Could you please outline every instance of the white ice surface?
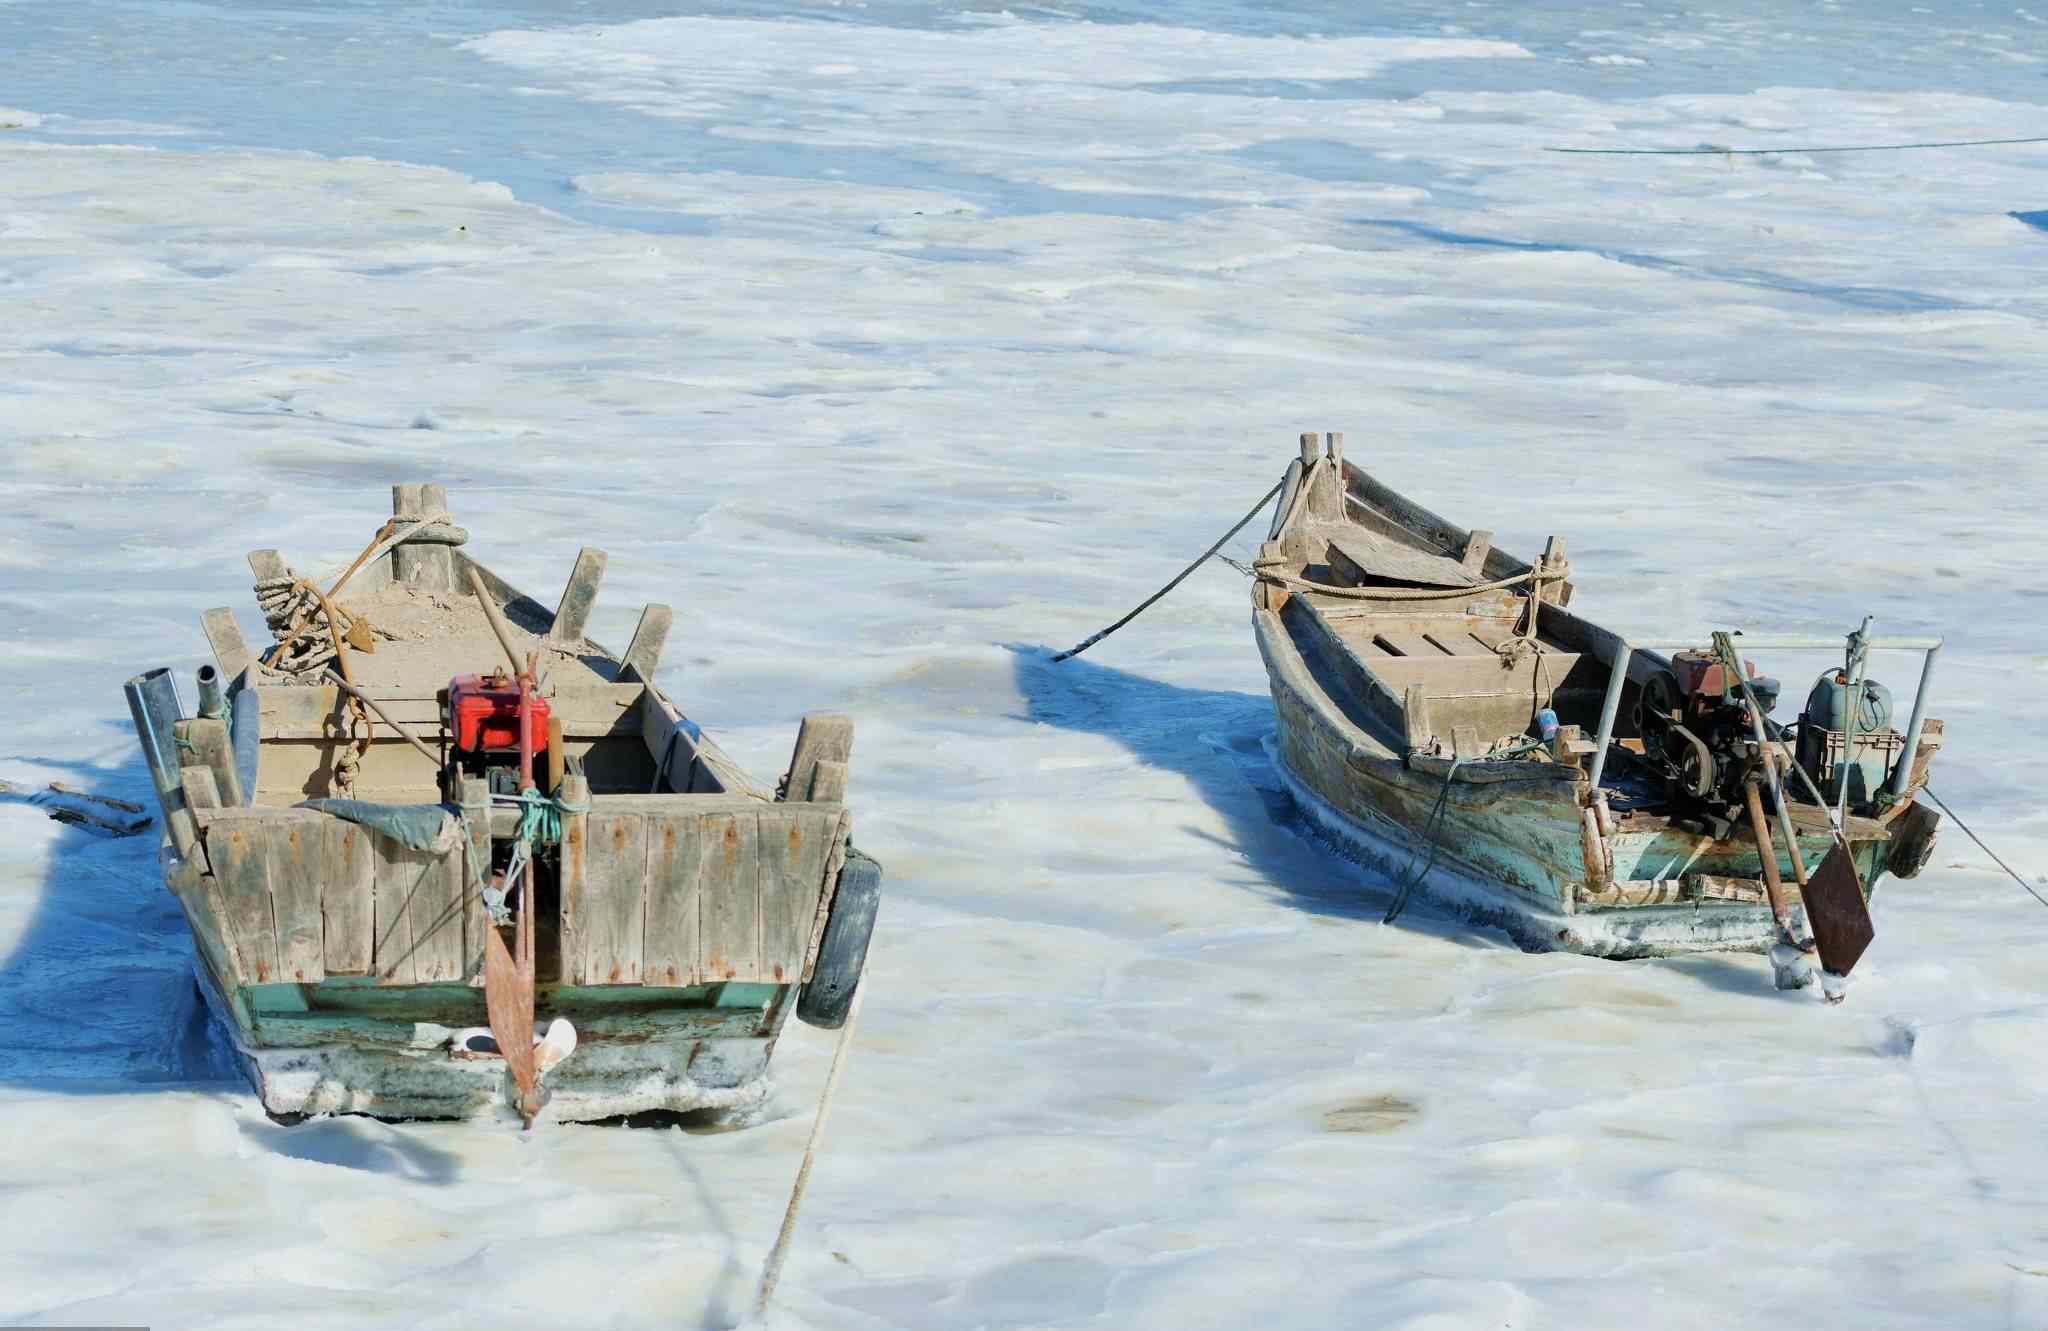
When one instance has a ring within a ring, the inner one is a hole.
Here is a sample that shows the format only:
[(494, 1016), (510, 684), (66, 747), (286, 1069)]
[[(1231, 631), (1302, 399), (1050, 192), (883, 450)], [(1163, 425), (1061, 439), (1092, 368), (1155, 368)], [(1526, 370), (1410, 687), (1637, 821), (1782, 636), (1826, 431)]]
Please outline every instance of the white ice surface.
[[(2030, 875), (2048, 865), (2038, 510), (2047, 491), (2041, 232), (2009, 214), (2048, 209), (2048, 148), (1765, 158), (1571, 158), (1545, 145), (1694, 146), (2010, 137), (2038, 131), (2039, 26), (2004, 9), (1915, 18), (1903, 4), (1802, 18), (1739, 5), (1692, 17), (1624, 7), (1572, 27), (1468, 6), (1461, 30), (1242, 32), (1227, 5), (1135, 25), (941, 15), (920, 28), (710, 15), (544, 32), (459, 7), (402, 15), (0, 6), (0, 50), (26, 52), (0, 150), (0, 777), (145, 793), (118, 685), (138, 668), (200, 662), (199, 609), (231, 604), (254, 635), (243, 552), (275, 544), (305, 568), (346, 560), (380, 519), (391, 480), (441, 479), (483, 558), (546, 599), (584, 541), (613, 553), (594, 634), (622, 643), (645, 599), (678, 608), (662, 683), (758, 774), (778, 771), (803, 711), (854, 711), (859, 838), (889, 873), (863, 1023), (774, 1323), (812, 1327), (1671, 1328), (2048, 1325), (2048, 1165), (2038, 1149), (2048, 917), (1949, 827), (1931, 869), (1879, 897), (1877, 941), (1840, 1008), (1775, 989), (1761, 956), (1627, 964), (1523, 954), (1419, 908), (1382, 929), (1383, 890), (1303, 837), (1259, 748), (1271, 721), (1240, 578), (1219, 565), (1080, 661), (1043, 662), (1166, 580), (1275, 479), (1300, 428), (1346, 429), (1350, 456), (1519, 553), (1568, 534), (1584, 610), (1645, 635), (1718, 627), (1943, 631), (1941, 789)], [(783, 1044), (773, 1121), (735, 1134), (326, 1122), (275, 1128), (189, 1037), (183, 932), (143, 844), (97, 841), (0, 802), (0, 1321), (174, 1326), (719, 1327), (741, 1320), (796, 1163), (831, 1042), (799, 1028)], [(347, 98), (331, 76), (358, 37), (398, 72)], [(190, 68), (267, 91), (251, 116)], [(1795, 699), (1825, 661), (1766, 660)]]

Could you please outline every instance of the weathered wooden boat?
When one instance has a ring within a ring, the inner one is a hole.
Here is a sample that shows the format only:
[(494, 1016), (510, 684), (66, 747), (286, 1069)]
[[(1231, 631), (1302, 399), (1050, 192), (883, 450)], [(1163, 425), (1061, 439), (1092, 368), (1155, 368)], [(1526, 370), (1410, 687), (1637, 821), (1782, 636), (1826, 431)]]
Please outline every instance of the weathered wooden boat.
[[(1870, 938), (1866, 897), (1885, 873), (1911, 878), (1930, 855), (1937, 816), (1915, 800), (1942, 737), (1942, 723), (1924, 715), (1938, 640), (1873, 640), (1868, 624), (1849, 636), (1845, 667), (1823, 675), (1792, 726), (1770, 719), (1778, 688), (1735, 650), (1841, 648), (1842, 640), (1716, 635), (1691, 644), (1633, 641), (1575, 614), (1561, 538), (1531, 564), (1492, 547), (1490, 533), (1459, 528), (1402, 497), (1342, 457), (1342, 435), (1306, 436), (1284, 479), (1272, 528), (1255, 566), (1254, 622), (1277, 713), (1274, 762), (1298, 805), (1321, 832), (1396, 884), (1395, 912), (1413, 891), (1506, 932), (1525, 948), (1625, 957), (1785, 945), (1803, 954), (1816, 936), (1825, 973), (1845, 974)], [(1893, 728), (1890, 695), (1864, 674), (1868, 653), (1884, 647), (1923, 653), (1919, 687), (1904, 731)], [(1813, 970), (1780, 953), (1780, 983), (1801, 983)]]
[(831, 714), (804, 718), (788, 772), (773, 791), (752, 780), (652, 682), (672, 615), (650, 604), (621, 656), (584, 636), (606, 555), (585, 548), (553, 613), (465, 555), (439, 486), (395, 486), (395, 516), (342, 578), (325, 587), (296, 575), (272, 549), (249, 556), (274, 645), (253, 655), (227, 609), (207, 611), (203, 622), (218, 664), (199, 669), (197, 713), (187, 718), (167, 669), (131, 679), (128, 697), (164, 811), (163, 871), (190, 924), (201, 987), (268, 1111), (279, 1118), (347, 1111), (394, 1117), (465, 1117), (507, 1110), (584, 1121), (647, 1111), (742, 1111), (761, 1097), (772, 1048), (792, 1011), (816, 1026), (840, 1025), (863, 965), (879, 892), (879, 867), (851, 847), (845, 792), (852, 723)]

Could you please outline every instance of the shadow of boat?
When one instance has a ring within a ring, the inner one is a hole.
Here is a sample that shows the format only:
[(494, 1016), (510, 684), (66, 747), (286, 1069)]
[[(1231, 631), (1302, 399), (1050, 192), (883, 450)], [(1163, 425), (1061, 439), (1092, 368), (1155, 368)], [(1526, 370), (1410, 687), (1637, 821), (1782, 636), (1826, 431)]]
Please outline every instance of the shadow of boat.
[[(1182, 687), (1076, 657), (1054, 664), (1051, 649), (1035, 644), (1004, 644), (1013, 655), (1014, 685), (1027, 710), (1018, 719), (1115, 740), (1146, 765), (1181, 774), (1228, 828), (1227, 841), (1204, 829), (1189, 830), (1241, 856), (1248, 870), (1237, 884), (1316, 914), (1378, 924), (1397, 892), (1396, 880), (1349, 857), (1302, 816), (1263, 748), (1276, 725), (1269, 695)], [(1392, 926), (1474, 948), (1512, 948), (1503, 934), (1475, 928), (1416, 897)]]
[[(144, 806), (153, 816), (147, 832), (114, 838), (71, 826), (55, 827), (26, 923), (0, 966), (0, 1083), (73, 1093), (129, 1093), (149, 1087), (238, 1081), (223, 1034), (210, 1028), (196, 984), (186, 923), (175, 899), (162, 884), (156, 855), (159, 838), (155, 796), (139, 754), (118, 768), (24, 756), (20, 761), (94, 793), (126, 798)], [(44, 810), (15, 795), (0, 803), (0, 821), (29, 827), (45, 819)]]

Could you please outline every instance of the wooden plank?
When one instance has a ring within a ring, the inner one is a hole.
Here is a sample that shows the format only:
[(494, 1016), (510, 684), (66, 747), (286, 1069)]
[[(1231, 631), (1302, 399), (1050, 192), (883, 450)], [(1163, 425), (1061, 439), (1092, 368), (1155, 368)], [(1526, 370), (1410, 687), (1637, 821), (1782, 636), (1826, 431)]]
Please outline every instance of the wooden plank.
[(853, 718), (841, 714), (819, 713), (805, 716), (802, 720), (789, 768), (783, 780), (780, 798), (799, 801), (809, 798), (817, 762), (828, 760), (845, 763), (849, 760), (854, 728)]
[(460, 802), (467, 828), (463, 852), (466, 857), (461, 886), (464, 904), (463, 923), (462, 972), (469, 985), (482, 987), (485, 930), (490, 927), (489, 916), (481, 897), (481, 885), (489, 882), (492, 866), (492, 813), (487, 779), (480, 777), (463, 776), (459, 787)]
[(700, 874), (700, 972), (704, 983), (754, 978), (760, 974), (761, 915), (758, 876), (758, 816), (747, 813), (707, 815), (703, 820), (703, 851)]
[(704, 854), (703, 815), (693, 811), (649, 814), (646, 818), (646, 905), (643, 948), (642, 984), (652, 986), (671, 987), (699, 984), (700, 908), (699, 880)]
[(359, 975), (371, 972), (374, 952), (374, 904), (377, 858), (369, 829), (343, 819), (325, 819), (322, 853), (322, 886), (321, 905), (324, 968), (331, 975)]
[(227, 932), (232, 950), (242, 969), (236, 980), (242, 985), (277, 982), (280, 974), (266, 847), (265, 822), (228, 821), (208, 835), (208, 852), (220, 890)]
[(843, 803), (846, 797), (848, 770), (846, 763), (827, 759), (819, 761), (815, 768), (810, 790), (807, 797), (811, 803)]
[(1478, 575), (1483, 568), (1491, 549), (1492, 531), (1483, 529), (1475, 529), (1468, 534), (1462, 553), (1461, 564), (1469, 572)]
[(418, 890), (429, 856), (409, 850), (389, 838), (373, 836), (372, 845), (376, 861), (373, 897), (373, 968), (380, 984), (415, 984), (417, 973), (411, 910), (407, 909), (411, 895)]
[(580, 550), (555, 612), (549, 636), (559, 641), (575, 643), (582, 641), (608, 560), (607, 552), (593, 547), (585, 547)]
[(1492, 657), (1497, 654), (1482, 644), (1460, 625), (1457, 629), (1447, 628), (1425, 631), (1422, 636), (1431, 644), (1450, 655)]
[(181, 788), (187, 807), (197, 815), (198, 811), (219, 808), (221, 803), (216, 782), (210, 769), (203, 767), (187, 767), (179, 769)]
[(589, 814), (585, 889), (579, 904), (577, 939), (582, 952), (580, 983), (594, 985), (641, 983), (647, 891), (646, 817), (636, 813), (595, 813)]
[(1423, 660), (1439, 660), (1449, 655), (1447, 651), (1421, 634), (1412, 632), (1388, 630), (1375, 633), (1373, 640), (1377, 645), (1400, 657), (1415, 658)]
[(1429, 708), (1426, 690), (1420, 684), (1409, 684), (1404, 692), (1404, 712), (1406, 745), (1409, 752), (1432, 749), (1434, 743), (1435, 731)]
[(654, 689), (644, 688), (639, 706), (641, 735), (644, 743), (657, 768), (656, 790), (685, 793), (691, 790), (696, 762), (696, 744), (688, 728), (663, 705)]
[[(341, 691), (331, 686), (257, 685), (264, 740), (322, 738), (346, 729), (348, 718)], [(598, 737), (631, 732), (642, 726), (637, 709), (647, 686), (639, 683), (614, 684), (592, 683), (559, 687), (549, 698), (551, 714), (562, 716), (565, 734), (571, 737)], [(369, 689), (364, 692), (393, 717), (430, 743), (442, 734), (442, 706), (438, 692)], [(389, 727), (378, 724), (379, 738), (389, 735)]]
[(262, 549), (249, 552), (247, 561), (255, 580), (259, 582), (288, 576), (289, 569), (279, 551), (272, 549)]
[(416, 983), (460, 982), (464, 977), (464, 895), (462, 885), (465, 868), (464, 848), (459, 844), (444, 852), (407, 852), (423, 862), (417, 886), (407, 899), (414, 943)]
[(1372, 580), (1445, 587), (1471, 586), (1482, 580), (1461, 563), (1436, 553), (1419, 550), (1391, 537), (1375, 536), (1359, 527), (1335, 527), (1318, 532), (1327, 543), (1328, 561), (1335, 571), (1346, 573), (1358, 581)]
[[(726, 793), (757, 795), (764, 799), (772, 798), (772, 794), (755, 784), (746, 772), (709, 737), (691, 727), (685, 739), (695, 747), (695, 760), (689, 771), (689, 793)], [(651, 752), (659, 759), (663, 747), (651, 737), (662, 720), (689, 725), (670, 700), (651, 684), (628, 686), (643, 689), (644, 696), (641, 706), (643, 738), (647, 738)], [(664, 729), (660, 738), (665, 741), (667, 733)]]
[(320, 983), (325, 977), (322, 900), (325, 857), (324, 819), (276, 818), (263, 825), (278, 955), (278, 980), (291, 983)]
[[(1514, 694), (1533, 699), (1536, 693), (1538, 657), (1530, 656), (1508, 665), (1498, 656), (1451, 657), (1439, 653), (1426, 658), (1408, 657), (1373, 662), (1372, 671), (1393, 689), (1404, 690), (1410, 682), (1426, 685), (1432, 698), (1485, 697)], [(1541, 658), (1544, 684), (1553, 691), (1566, 685), (1567, 676), (1582, 658), (1572, 653), (1544, 653)]]
[(234, 757), (228, 723), (219, 718), (197, 718), (174, 723), (174, 734), (191, 748), (193, 759), (210, 770), (221, 805), (238, 807), (244, 804), (239, 775)]
[(758, 875), (760, 910), (760, 981), (792, 984), (801, 977), (822, 884), (823, 871), (837, 831), (838, 816), (816, 807), (786, 806), (759, 814)]
[(650, 602), (643, 611), (623, 660), (621, 679), (631, 675), (649, 683), (653, 681), (674, 618), (670, 606)]
[[(560, 981), (565, 984), (581, 984), (583, 975), (582, 919), (590, 892), (588, 848), (590, 813), (572, 813), (563, 816), (563, 839), (560, 852), (560, 882), (558, 910)], [(565, 776), (561, 796), (564, 803), (574, 806), (586, 806), (592, 803), (588, 781), (585, 776), (572, 772)]]
[(253, 659), (230, 608), (220, 607), (204, 611), (201, 617), (202, 627), (224, 680), (233, 680), (247, 668)]

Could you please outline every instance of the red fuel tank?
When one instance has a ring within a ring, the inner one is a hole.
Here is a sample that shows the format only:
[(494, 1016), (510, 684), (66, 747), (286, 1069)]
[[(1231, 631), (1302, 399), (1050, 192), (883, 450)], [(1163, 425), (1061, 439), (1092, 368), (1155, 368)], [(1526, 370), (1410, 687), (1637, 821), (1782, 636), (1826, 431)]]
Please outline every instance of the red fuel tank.
[[(520, 743), (518, 723), (520, 692), (518, 681), (502, 673), (489, 676), (466, 674), (452, 678), (448, 687), (450, 729), (454, 750), (472, 753), (517, 750)], [(529, 741), (535, 753), (546, 751), (549, 708), (547, 700), (535, 693), (528, 716)]]

